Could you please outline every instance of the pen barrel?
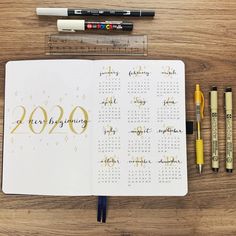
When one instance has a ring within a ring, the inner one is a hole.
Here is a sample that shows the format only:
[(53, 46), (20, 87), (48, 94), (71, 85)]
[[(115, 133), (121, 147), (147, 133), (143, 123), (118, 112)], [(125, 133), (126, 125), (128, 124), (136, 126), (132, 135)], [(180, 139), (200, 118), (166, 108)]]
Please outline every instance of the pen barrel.
[(87, 22), (84, 20), (72, 20), (68, 19), (64, 20), (59, 19), (58, 21), (57, 19), (57, 25), (58, 31), (63, 32), (73, 32), (87, 30), (103, 30), (110, 31), (114, 30), (131, 31), (133, 28), (133, 24), (129, 22), (118, 21), (114, 21), (94, 22)]
[(42, 16), (119, 16), (138, 17), (154, 17), (155, 15), (155, 11), (153, 10), (124, 10), (104, 9), (78, 9), (58, 8), (36, 8), (36, 11), (37, 15)]
[(68, 15), (71, 16), (77, 16), (75, 15), (82, 16), (124, 16), (124, 11), (111, 10), (95, 9), (88, 10), (84, 9), (68, 9)]
[(218, 95), (217, 91), (211, 91), (210, 94), (210, 106), (212, 111), (216, 111), (217, 113), (218, 105)]
[(233, 141), (232, 124), (232, 110), (226, 110), (226, 169), (233, 169)]
[(196, 104), (196, 121), (199, 122), (201, 121), (201, 105), (200, 104)]
[(218, 169), (219, 167), (219, 163), (218, 144), (218, 110), (217, 112), (218, 106), (218, 97), (216, 88), (210, 92), (211, 114), (211, 140), (212, 158), (212, 168), (214, 169)]
[(198, 122), (196, 124), (197, 133), (196, 138), (197, 140), (201, 139), (201, 124), (202, 123)]
[(128, 22), (113, 22), (107, 21), (105, 22), (85, 22), (85, 29), (90, 30), (109, 30), (107, 31), (115, 30), (128, 31), (132, 31), (133, 29), (133, 24)]
[(196, 142), (196, 161), (197, 165), (201, 165), (204, 164), (204, 157), (203, 144), (203, 140), (201, 139), (197, 139)]
[(225, 112), (226, 118), (225, 116), (226, 122), (226, 169), (228, 170), (232, 170), (233, 168), (233, 137), (232, 128), (233, 130), (232, 124), (233, 126), (232, 117), (233, 119), (232, 110), (232, 90), (231, 88), (227, 88), (225, 94)]
[(218, 123), (217, 110), (213, 109), (215, 110), (211, 110), (211, 140), (212, 158), (212, 168), (219, 168), (219, 162), (218, 145)]
[(143, 16), (144, 17), (152, 17), (155, 15), (155, 11), (141, 10), (118, 10), (110, 9), (112, 10), (102, 9), (68, 9), (68, 15), (71, 16), (81, 15), (82, 16), (126, 16), (139, 17)]

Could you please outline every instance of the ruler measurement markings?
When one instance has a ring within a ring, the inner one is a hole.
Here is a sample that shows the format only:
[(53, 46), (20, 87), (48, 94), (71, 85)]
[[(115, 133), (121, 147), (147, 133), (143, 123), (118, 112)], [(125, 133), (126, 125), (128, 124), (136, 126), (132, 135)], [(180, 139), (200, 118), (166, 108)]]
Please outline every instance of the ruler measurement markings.
[(118, 37), (113, 35), (114, 36), (106, 35), (108, 36), (95, 35), (97, 36), (91, 35), (51, 35), (47, 37), (48, 44), (47, 42), (46, 54), (49, 55), (70, 55), (68, 54), (75, 55), (143, 55), (147, 55), (147, 37), (144, 35), (123, 35)]

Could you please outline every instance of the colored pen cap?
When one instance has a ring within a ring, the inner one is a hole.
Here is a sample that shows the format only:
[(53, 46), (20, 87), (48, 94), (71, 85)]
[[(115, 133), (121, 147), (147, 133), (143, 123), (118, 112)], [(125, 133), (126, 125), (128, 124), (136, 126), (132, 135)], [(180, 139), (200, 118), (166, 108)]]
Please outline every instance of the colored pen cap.
[(85, 20), (57, 20), (57, 25), (58, 31), (65, 32), (74, 32), (78, 30), (85, 30)]
[(36, 8), (36, 14), (40, 16), (40, 15), (43, 16), (68, 16), (68, 9), (66, 8)]

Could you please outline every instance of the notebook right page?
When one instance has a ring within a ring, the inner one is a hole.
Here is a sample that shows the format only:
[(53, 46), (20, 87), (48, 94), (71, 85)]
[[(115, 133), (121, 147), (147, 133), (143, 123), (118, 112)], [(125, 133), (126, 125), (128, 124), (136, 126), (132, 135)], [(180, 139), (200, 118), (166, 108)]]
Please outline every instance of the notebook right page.
[(184, 63), (180, 61), (134, 60), (103, 60), (99, 61), (95, 61), (95, 71), (93, 92), (94, 98), (94, 120), (96, 128), (93, 133), (93, 191), (94, 195), (102, 195), (157, 196), (181, 196), (187, 193), (186, 127), (185, 110), (185, 74)]

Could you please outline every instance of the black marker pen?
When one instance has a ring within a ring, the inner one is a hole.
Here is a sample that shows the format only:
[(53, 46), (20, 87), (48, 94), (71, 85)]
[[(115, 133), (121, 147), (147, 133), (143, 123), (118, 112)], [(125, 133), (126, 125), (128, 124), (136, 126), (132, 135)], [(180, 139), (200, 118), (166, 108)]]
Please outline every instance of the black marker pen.
[(151, 17), (155, 16), (155, 11), (151, 10), (127, 10), (99, 9), (78, 9), (58, 8), (36, 8), (36, 11), (37, 15), (54, 16), (122, 16), (141, 17)]

